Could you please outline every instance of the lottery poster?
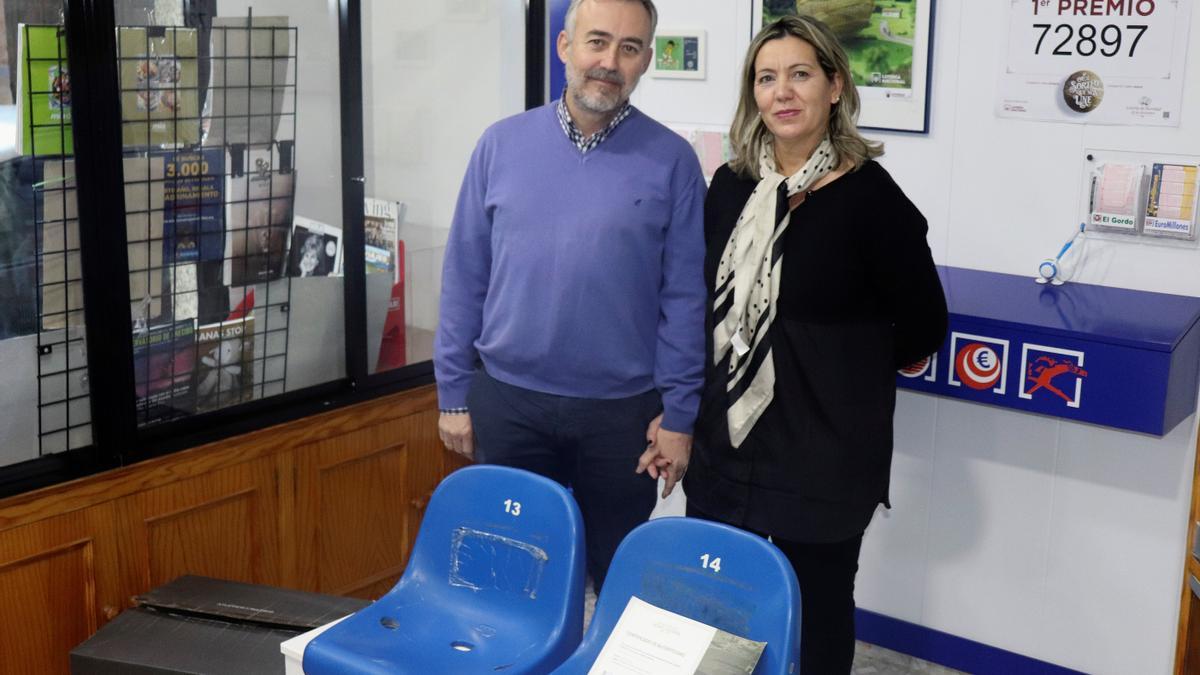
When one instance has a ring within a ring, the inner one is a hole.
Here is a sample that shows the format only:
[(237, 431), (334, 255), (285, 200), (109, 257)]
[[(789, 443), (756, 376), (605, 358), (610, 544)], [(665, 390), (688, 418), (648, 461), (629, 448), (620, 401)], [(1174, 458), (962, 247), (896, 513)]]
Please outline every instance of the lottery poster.
[(996, 102), (996, 115), (1011, 118), (1116, 125), (1179, 126), (1192, 0), (1009, 0), (1008, 42)]

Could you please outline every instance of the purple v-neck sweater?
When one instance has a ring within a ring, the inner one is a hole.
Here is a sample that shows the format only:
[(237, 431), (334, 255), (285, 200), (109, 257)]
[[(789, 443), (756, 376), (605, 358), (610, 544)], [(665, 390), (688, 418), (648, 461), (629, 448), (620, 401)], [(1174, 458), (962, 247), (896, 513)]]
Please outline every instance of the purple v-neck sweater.
[(583, 155), (565, 136), (551, 104), (497, 122), (483, 134), (470, 160), (460, 193), (445, 254), (439, 322), (434, 359), (441, 408), (465, 407), (468, 386), (478, 358), (494, 378), (525, 389), (565, 396), (602, 399), (628, 397), (657, 387), (664, 400), (663, 428), (691, 433), (703, 377), (705, 292), (703, 277), (703, 205), (705, 186), (695, 154), (681, 137), (636, 110), (596, 147)]

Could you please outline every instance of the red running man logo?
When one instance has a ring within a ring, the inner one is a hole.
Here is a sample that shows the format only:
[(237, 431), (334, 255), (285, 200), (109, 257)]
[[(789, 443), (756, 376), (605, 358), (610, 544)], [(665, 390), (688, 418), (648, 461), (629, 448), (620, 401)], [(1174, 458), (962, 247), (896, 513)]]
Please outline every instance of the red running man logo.
[(1072, 398), (1051, 383), (1055, 378), (1065, 374), (1072, 374), (1081, 377), (1087, 377), (1087, 371), (1068, 360), (1060, 360), (1043, 354), (1027, 365), (1026, 378), (1033, 385), (1027, 389), (1026, 393), (1031, 394), (1041, 388), (1051, 392), (1070, 404), (1074, 402)]

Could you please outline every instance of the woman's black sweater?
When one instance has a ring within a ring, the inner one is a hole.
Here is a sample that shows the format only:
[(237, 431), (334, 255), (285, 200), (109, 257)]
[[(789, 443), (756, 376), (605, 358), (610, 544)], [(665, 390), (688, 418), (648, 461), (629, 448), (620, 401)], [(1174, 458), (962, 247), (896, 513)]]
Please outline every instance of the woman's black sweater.
[(735, 175), (726, 164), (715, 174), (705, 203), (706, 264), (709, 301), (706, 382), (696, 425), (693, 457), (684, 483), (690, 505), (702, 513), (746, 528), (795, 541), (838, 542), (863, 532), (877, 504), (888, 502), (896, 370), (938, 350), (948, 325), (945, 299), (926, 239), (926, 220), (879, 164), (870, 161), (810, 194), (794, 211), (785, 235), (780, 294), (770, 336), (776, 377), (774, 398), (739, 449), (731, 448), (725, 414), (727, 360), (713, 364), (712, 298), (717, 264), (735, 223), (758, 181)]

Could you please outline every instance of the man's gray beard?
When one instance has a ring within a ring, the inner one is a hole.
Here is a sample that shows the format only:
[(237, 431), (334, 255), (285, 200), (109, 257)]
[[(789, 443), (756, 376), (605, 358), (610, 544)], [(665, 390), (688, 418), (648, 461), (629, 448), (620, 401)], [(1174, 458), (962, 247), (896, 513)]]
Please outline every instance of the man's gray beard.
[(621, 89), (614, 97), (606, 97), (602, 95), (590, 96), (583, 90), (583, 83), (588, 79), (581, 74), (573, 72), (572, 68), (568, 67), (566, 71), (568, 86), (568, 91), (579, 106), (585, 110), (594, 114), (605, 114), (616, 111), (623, 103), (625, 94), (624, 84), (618, 85)]

